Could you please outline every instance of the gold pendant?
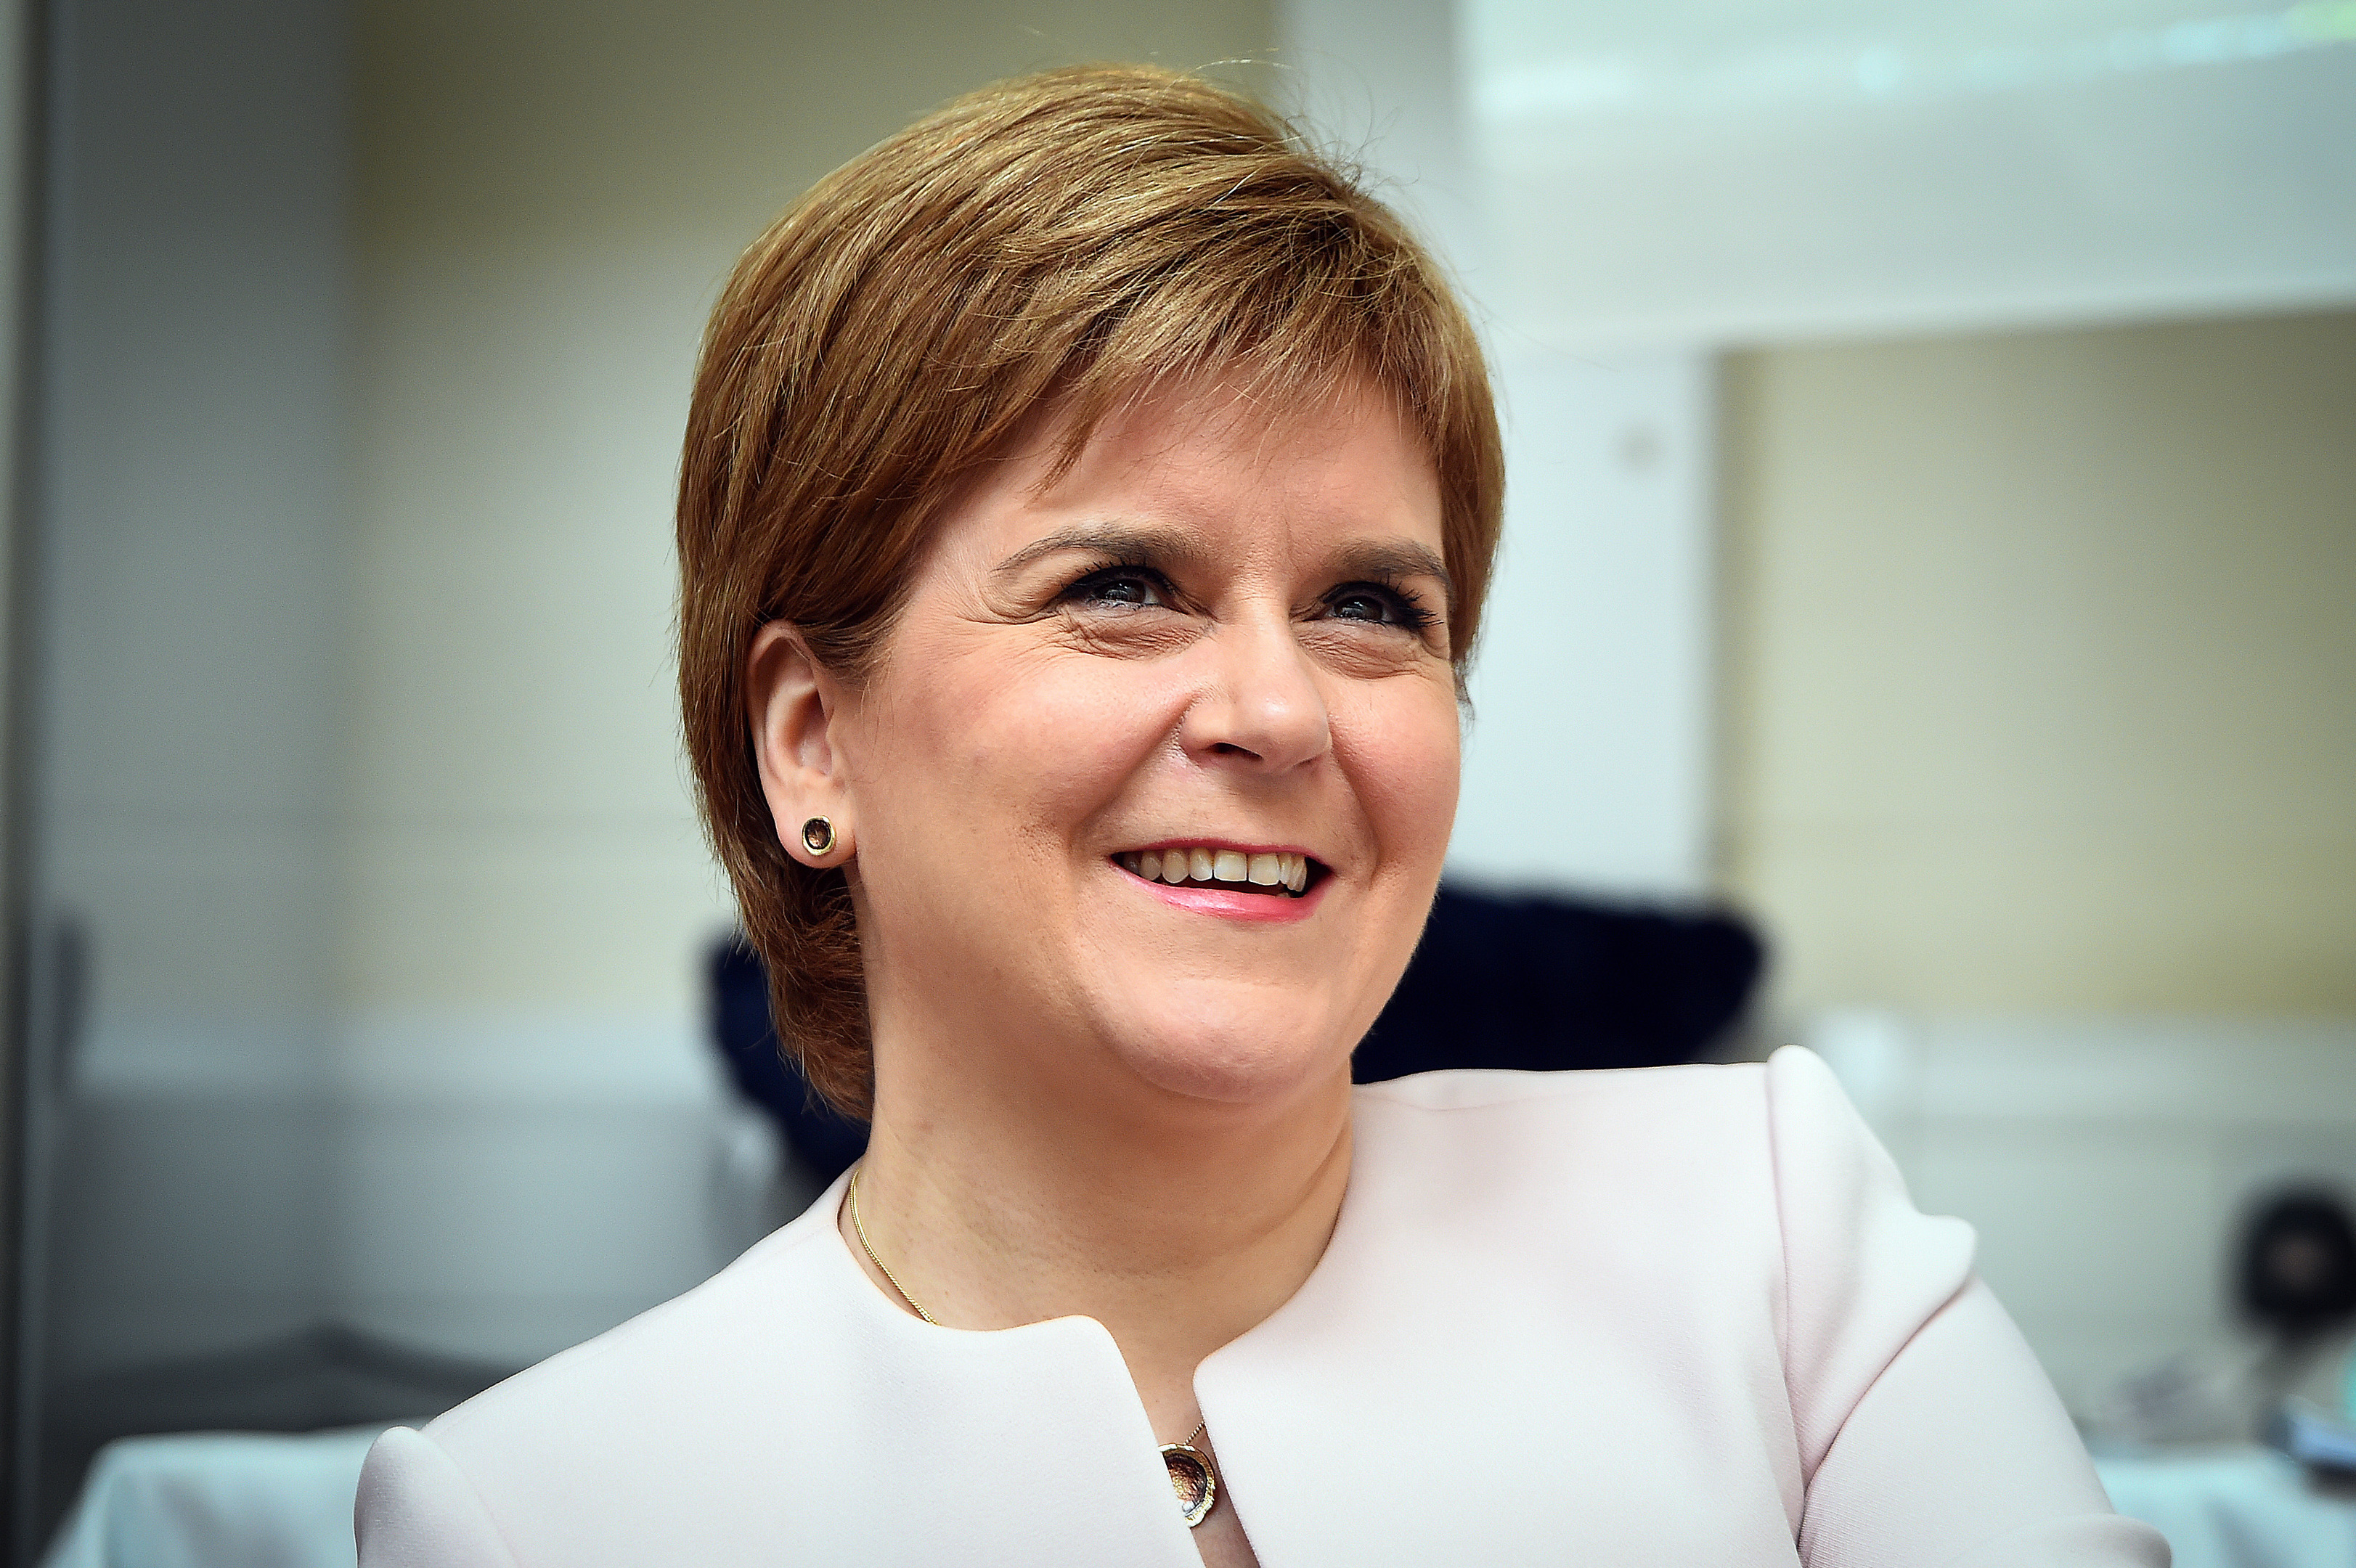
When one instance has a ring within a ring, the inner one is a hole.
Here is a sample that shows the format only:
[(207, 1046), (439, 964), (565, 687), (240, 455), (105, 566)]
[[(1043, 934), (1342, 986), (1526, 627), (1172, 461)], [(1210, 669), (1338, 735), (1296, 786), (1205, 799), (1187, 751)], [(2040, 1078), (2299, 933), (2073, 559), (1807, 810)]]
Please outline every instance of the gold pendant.
[(1189, 1444), (1169, 1444), (1160, 1447), (1184, 1522), (1190, 1529), (1198, 1526), (1212, 1510), (1216, 1501), (1217, 1483), (1215, 1472), (1206, 1456)]

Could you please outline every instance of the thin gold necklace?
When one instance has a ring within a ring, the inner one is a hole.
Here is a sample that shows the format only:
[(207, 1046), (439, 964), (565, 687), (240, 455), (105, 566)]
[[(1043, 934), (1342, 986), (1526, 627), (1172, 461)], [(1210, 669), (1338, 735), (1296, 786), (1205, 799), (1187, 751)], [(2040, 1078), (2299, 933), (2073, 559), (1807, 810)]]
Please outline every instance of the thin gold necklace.
[[(1198, 1526), (1212, 1511), (1217, 1500), (1218, 1474), (1208, 1454), (1194, 1445), (1206, 1433), (1206, 1417), (1183, 1442), (1159, 1445), (1183, 1518), (1190, 1529)], [(865, 1230), (858, 1200), (858, 1186), (862, 1167), (853, 1167), (848, 1189), (847, 1203), (854, 1232), (865, 1255), (911, 1310), (927, 1325), (939, 1326), (937, 1321), (911, 1294), (877, 1254)]]

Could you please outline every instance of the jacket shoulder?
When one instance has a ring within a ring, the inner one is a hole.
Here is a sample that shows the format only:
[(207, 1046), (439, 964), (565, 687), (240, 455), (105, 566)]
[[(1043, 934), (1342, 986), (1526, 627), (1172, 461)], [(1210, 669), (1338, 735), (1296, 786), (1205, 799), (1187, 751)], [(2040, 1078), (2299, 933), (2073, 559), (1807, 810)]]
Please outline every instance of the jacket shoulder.
[(359, 1484), (354, 1510), (354, 1529), (360, 1568), (515, 1568), (515, 1561), (472, 1483), (434, 1439), (416, 1430), (396, 1426), (384, 1432), (369, 1449)]
[(1595, 1249), (1636, 1259), (1658, 1250), (1658, 1238), (1704, 1226), (1717, 1235), (1707, 1267), (1754, 1271), (1779, 1267), (1765, 1068), (1749, 1063), (1569, 1072), (1447, 1071), (1361, 1087), (1355, 1105), (1351, 1203), (1391, 1227), (1443, 1237), (1476, 1215), (1546, 1248), (1558, 1243), (1593, 1266), (1604, 1266)]

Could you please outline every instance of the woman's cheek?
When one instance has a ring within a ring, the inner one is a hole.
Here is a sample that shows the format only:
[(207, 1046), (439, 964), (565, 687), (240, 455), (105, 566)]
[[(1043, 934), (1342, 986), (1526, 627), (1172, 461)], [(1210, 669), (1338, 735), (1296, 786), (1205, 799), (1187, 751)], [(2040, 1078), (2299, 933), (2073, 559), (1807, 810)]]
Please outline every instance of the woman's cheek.
[(1445, 692), (1373, 682), (1357, 689), (1355, 700), (1333, 704), (1335, 748), (1388, 855), (1408, 859), (1444, 856), (1461, 787), (1462, 722), (1451, 688)]
[(1046, 684), (1028, 706), (1032, 723), (1049, 727), (1075, 751), (1098, 754), (1108, 761), (1151, 754), (1177, 728), (1192, 693), (1179, 670), (1173, 666), (1101, 660), (1093, 667), (1073, 670)]
[(989, 793), (1018, 810), (1030, 830), (1064, 832), (1126, 794), (1160, 754), (1184, 708), (1184, 692), (1166, 677), (1097, 660), (1094, 667), (1067, 676), (1057, 674), (1002, 688), (990, 703), (983, 723), (976, 709), (969, 706), (962, 720), (969, 789)]

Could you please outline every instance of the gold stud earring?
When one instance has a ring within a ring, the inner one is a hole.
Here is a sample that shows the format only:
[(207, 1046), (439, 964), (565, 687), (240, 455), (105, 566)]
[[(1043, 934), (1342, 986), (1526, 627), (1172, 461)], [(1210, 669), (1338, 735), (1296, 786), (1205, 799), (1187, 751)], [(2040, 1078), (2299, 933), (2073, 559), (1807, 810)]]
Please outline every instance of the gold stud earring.
[(819, 816), (808, 818), (801, 827), (801, 837), (807, 849), (813, 855), (823, 856), (833, 848), (836, 839), (835, 830), (829, 818)]

